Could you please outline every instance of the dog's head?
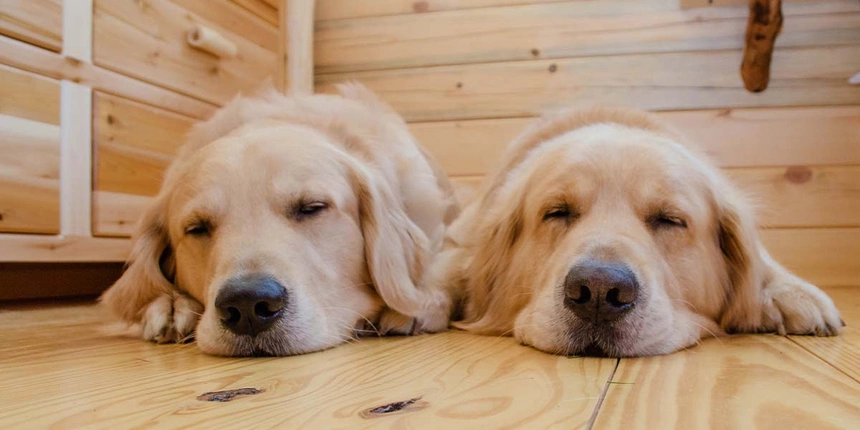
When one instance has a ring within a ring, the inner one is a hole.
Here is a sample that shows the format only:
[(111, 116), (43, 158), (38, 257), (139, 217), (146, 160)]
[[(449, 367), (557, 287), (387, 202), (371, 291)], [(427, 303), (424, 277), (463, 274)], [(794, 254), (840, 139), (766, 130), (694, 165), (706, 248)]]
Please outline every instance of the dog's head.
[[(197, 144), (190, 144), (168, 171), (161, 191), (140, 219), (126, 273), (102, 298), (115, 313), (127, 321), (140, 321), (142, 310), (154, 299), (177, 289), (190, 295), (206, 307), (196, 331), (196, 340), (203, 351), (220, 355), (289, 355), (319, 350), (344, 342), (388, 305), (402, 310), (416, 298), (414, 285), (421, 272), (427, 237), (406, 215), (397, 193), (381, 174), (331, 140), (331, 135), (297, 121), (262, 119), (233, 128), (228, 133), (197, 131)], [(224, 114), (212, 121), (221, 124), (231, 119)], [(399, 299), (398, 303), (386, 303), (385, 297)]]
[(474, 253), (467, 280), (470, 297), (460, 326), (471, 331), (500, 334), (511, 331), (522, 342), (552, 353), (627, 356), (663, 354), (694, 344), (701, 336), (731, 329), (746, 329), (760, 324), (757, 238), (751, 212), (718, 171), (682, 145), (648, 115), (631, 112), (592, 112), (577, 116), (561, 117), (532, 129), (510, 148), (505, 168), (490, 183), (475, 213)]

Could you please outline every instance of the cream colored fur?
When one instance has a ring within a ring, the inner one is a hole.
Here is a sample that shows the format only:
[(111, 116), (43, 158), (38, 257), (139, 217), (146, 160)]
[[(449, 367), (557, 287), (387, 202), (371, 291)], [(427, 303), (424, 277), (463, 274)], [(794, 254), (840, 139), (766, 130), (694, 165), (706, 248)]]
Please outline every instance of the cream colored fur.
[[(101, 299), (123, 321), (141, 324), (143, 338), (161, 342), (185, 340), (196, 328), (196, 341), (205, 352), (222, 355), (290, 355), (323, 349), (341, 343), (366, 329), (378, 334), (432, 332), (446, 329), (454, 304), (445, 291), (423, 287), (428, 267), (440, 251), (447, 223), (459, 213), (447, 178), (413, 138), (401, 118), (365, 88), (353, 83), (340, 86), (341, 96), (323, 95), (289, 98), (271, 91), (255, 97), (238, 97), (191, 132), (188, 141), (167, 173), (161, 190), (143, 214), (133, 238), (133, 248), (125, 274)], [(253, 338), (236, 336), (222, 328), (212, 305), (219, 290), (228, 280), (250, 273), (263, 273), (276, 279), (290, 292), (290, 313), (272, 329)], [(291, 211), (305, 200), (325, 202), (328, 208), (310, 219), (297, 219)], [(202, 238), (186, 234), (187, 226), (196, 222), (211, 223), (211, 233)]]
[[(521, 342), (552, 353), (572, 355), (592, 345), (613, 356), (660, 355), (693, 345), (703, 337), (733, 332), (769, 332), (824, 335), (836, 335), (842, 324), (832, 301), (821, 290), (787, 271), (770, 257), (759, 241), (752, 205), (721, 173), (677, 134), (648, 113), (625, 110), (569, 110), (537, 122), (509, 145), (498, 170), (487, 177), (478, 196), (448, 231), (448, 248), (439, 261), (448, 265), (433, 281), (466, 294), (463, 318), (454, 325), (476, 333), (514, 336)], [(640, 284), (640, 298), (633, 311), (612, 327), (599, 330), (581, 321), (563, 305), (562, 281), (572, 265), (587, 258), (621, 263), (631, 268)], [(668, 228), (648, 223), (660, 211), (672, 213), (686, 221), (687, 227)], [(563, 220), (543, 218), (548, 209), (562, 205), (576, 214)]]

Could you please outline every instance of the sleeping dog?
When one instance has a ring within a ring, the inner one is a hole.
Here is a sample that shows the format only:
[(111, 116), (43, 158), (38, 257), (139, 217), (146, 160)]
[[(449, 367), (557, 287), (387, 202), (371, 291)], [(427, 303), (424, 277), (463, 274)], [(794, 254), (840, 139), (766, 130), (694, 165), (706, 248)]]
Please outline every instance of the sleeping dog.
[(408, 334), (446, 330), (453, 303), (445, 292), (422, 287), (429, 267), (441, 246), (447, 224), (459, 213), (446, 177), (410, 134), (402, 119), (361, 85), (349, 84), (340, 87), (341, 94), (288, 98), (273, 92), (258, 97), (238, 98), (195, 129), (167, 173), (162, 188), (140, 219), (126, 271), (101, 299), (122, 320), (140, 325), (142, 338), (158, 342), (182, 341), (196, 332), (197, 343), (205, 353), (234, 356), (299, 354), (335, 346), (363, 332)]

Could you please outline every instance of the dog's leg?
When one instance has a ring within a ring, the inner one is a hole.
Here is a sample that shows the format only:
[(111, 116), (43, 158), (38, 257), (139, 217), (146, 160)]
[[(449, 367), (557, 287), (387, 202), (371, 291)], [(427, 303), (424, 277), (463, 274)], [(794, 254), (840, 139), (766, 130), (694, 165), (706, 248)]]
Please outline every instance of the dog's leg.
[(839, 313), (830, 297), (817, 287), (793, 274), (771, 258), (764, 248), (760, 247), (762, 262), (766, 267), (763, 292), (765, 316), (768, 325), (774, 325), (777, 332), (781, 334), (794, 334), (824, 336), (836, 335), (844, 325)]
[(142, 320), (142, 330), (141, 335), (144, 340), (152, 341), (158, 343), (179, 343), (187, 341), (193, 338), (193, 334), (203, 310), (203, 306), (193, 298), (181, 292), (175, 291), (171, 294), (163, 294), (146, 306)]

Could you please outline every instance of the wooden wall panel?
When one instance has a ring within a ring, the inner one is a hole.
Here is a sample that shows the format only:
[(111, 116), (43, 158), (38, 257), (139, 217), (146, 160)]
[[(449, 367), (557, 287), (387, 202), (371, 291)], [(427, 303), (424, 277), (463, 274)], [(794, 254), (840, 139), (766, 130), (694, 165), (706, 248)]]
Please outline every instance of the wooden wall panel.
[(278, 0), (269, 0), (268, 2), (263, 0), (229, 0), (253, 13), (267, 22), (275, 26), (279, 26)]
[[(413, 14), (420, 14), (431, 12), (501, 6), (560, 2), (565, 0), (316, 0), (315, 21), (322, 21), (361, 18), (377, 16)], [(642, 0), (646, 1), (656, 1), (654, 0)]]
[(59, 82), (0, 65), (0, 232), (45, 233), (57, 233), (59, 229), (59, 165), (60, 149), (59, 145), (60, 89)]
[(62, 0), (3, 0), (0, 10), (0, 33), (7, 36), (57, 52), (62, 49)]
[[(845, 165), (860, 164), (860, 106), (825, 107), (728, 109), (664, 112), (657, 113), (661, 118), (687, 136), (692, 143), (709, 154), (718, 165), (725, 167), (755, 167), (801, 165)], [(533, 122), (536, 118), (499, 119), (411, 123), (409, 128), (417, 138), (434, 156), (449, 175), (483, 175), (493, 168), (508, 143)]]
[[(227, 103), (238, 91), (250, 91), (260, 86), (266, 78), (275, 76), (279, 65), (276, 49), (269, 50), (249, 40), (250, 35), (260, 33), (252, 38), (263, 38), (272, 31), (268, 25), (254, 26), (261, 21), (251, 14), (232, 14), (231, 19), (243, 18), (250, 21), (225, 27), (189, 11), (167, 0), (148, 0), (142, 8), (137, 2), (125, 1), (95, 0), (93, 60), (95, 64), (206, 101), (218, 104)], [(215, 29), (223, 36), (237, 45), (239, 54), (233, 58), (220, 58), (188, 46), (185, 40), (187, 31), (198, 23)], [(276, 46), (277, 40), (273, 39), (269, 45)], [(251, 30), (255, 31), (247, 34), (238, 33)]]
[[(171, 0), (171, 1), (206, 20), (216, 24), (221, 28), (228, 29), (232, 32), (272, 52), (277, 52), (280, 35), (277, 18), (274, 23), (268, 21), (255, 14), (236, 2), (227, 0)], [(253, 3), (251, 0), (246, 3)]]
[(78, 61), (4, 36), (0, 36), (0, 63), (55, 79), (67, 80), (91, 87), (96, 90), (118, 95), (160, 107), (200, 119), (208, 118), (217, 107), (213, 104), (178, 94), (174, 92), (91, 64)]
[(623, 105), (654, 110), (670, 110), (738, 107), (860, 104), (860, 86), (851, 86), (847, 80), (860, 69), (860, 45), (782, 49), (775, 51), (769, 89), (763, 93), (751, 94), (744, 89), (738, 73), (739, 51), (694, 52), (626, 55), (480, 64), (317, 75), (317, 91), (331, 92), (335, 83), (351, 79), (360, 81), (376, 92), (410, 121), (428, 121), (529, 116), (571, 105)]
[[(560, 3), (464, 10), (441, 14), (390, 16), (379, 18), (318, 23), (315, 35), (315, 61), (319, 73), (324, 73), (474, 63), (640, 53), (742, 49), (748, 13), (747, 7), (714, 8), (681, 10), (647, 2), (635, 2), (630, 5), (610, 1), (590, 2), (577, 1)], [(846, 0), (784, 5), (785, 22), (783, 31), (777, 41), (776, 49), (804, 46), (828, 46), (860, 43), (860, 3)]]
[(96, 92), (94, 96), (94, 187), (93, 230), (96, 235), (127, 235), (149, 196), (155, 195), (160, 188), (164, 172), (171, 162), (177, 150), (185, 141), (185, 136), (196, 120), (190, 118), (107, 94)]
[(860, 166), (827, 166), (823, 167), (797, 166), (767, 168), (739, 168), (727, 169), (726, 172), (740, 188), (748, 192), (754, 201), (759, 205), (758, 214), (760, 224), (765, 227), (860, 227)]

